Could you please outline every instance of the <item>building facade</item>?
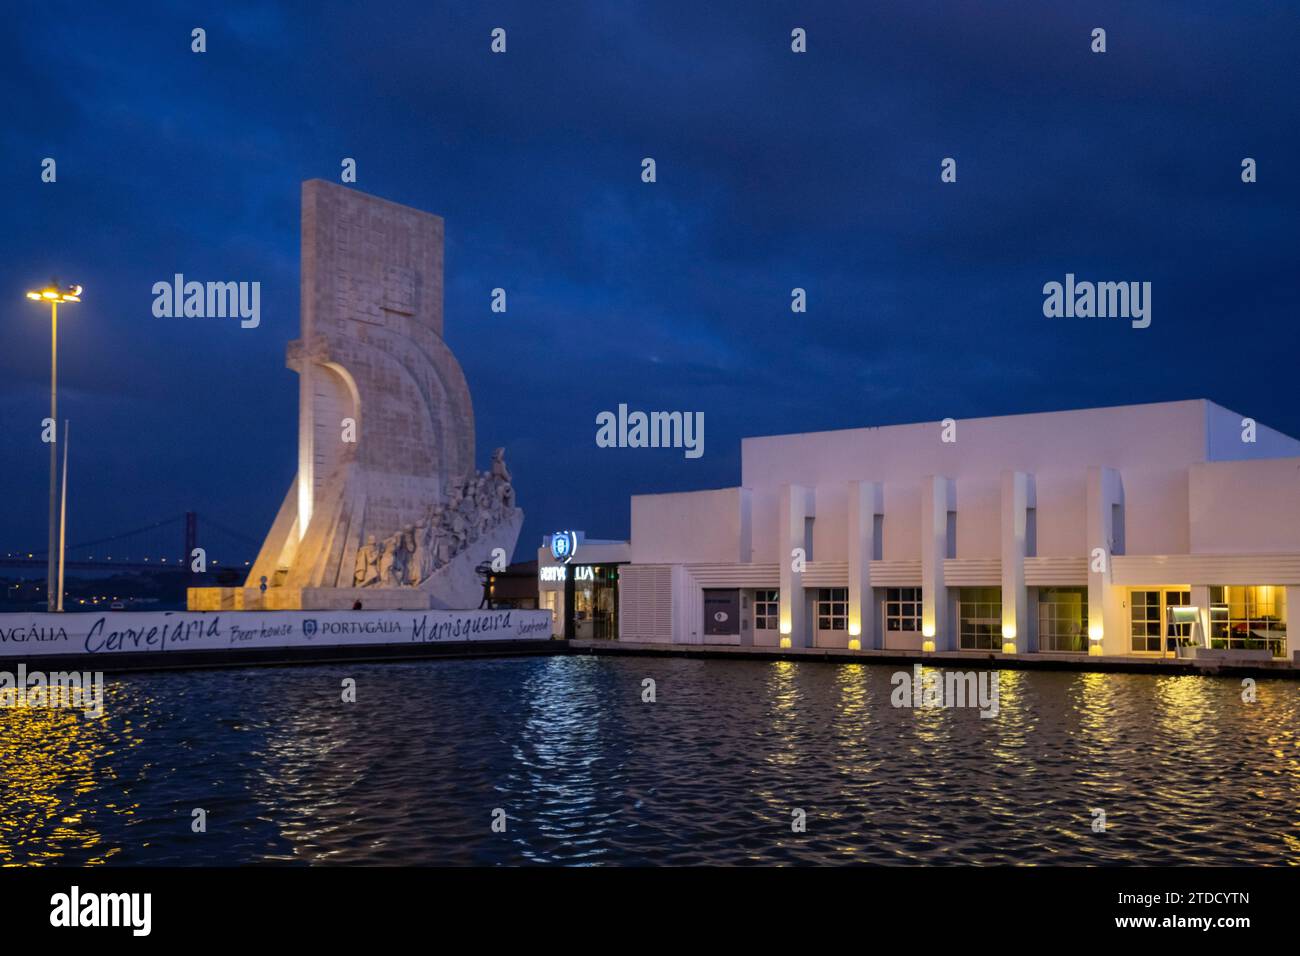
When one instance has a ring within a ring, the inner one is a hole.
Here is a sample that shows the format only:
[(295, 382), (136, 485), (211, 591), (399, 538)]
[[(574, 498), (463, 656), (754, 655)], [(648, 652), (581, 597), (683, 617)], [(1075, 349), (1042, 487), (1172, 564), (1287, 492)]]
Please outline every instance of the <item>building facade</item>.
[(1300, 628), (1287, 630), (1287, 608), (1300, 606), (1300, 442), (1206, 400), (1177, 402), (764, 437), (743, 440), (741, 487), (632, 497), (628, 563), (619, 569), (618, 636), (624, 641), (1035, 654), (1159, 656), (1173, 654), (1293, 659), (1300, 647)]
[(538, 607), (551, 610), (554, 637), (582, 640), (616, 639), (619, 634), (619, 589), (621, 568), (629, 561), (630, 549), (627, 541), (588, 539), (582, 531), (568, 531), (546, 536), (538, 552), (537, 567)]

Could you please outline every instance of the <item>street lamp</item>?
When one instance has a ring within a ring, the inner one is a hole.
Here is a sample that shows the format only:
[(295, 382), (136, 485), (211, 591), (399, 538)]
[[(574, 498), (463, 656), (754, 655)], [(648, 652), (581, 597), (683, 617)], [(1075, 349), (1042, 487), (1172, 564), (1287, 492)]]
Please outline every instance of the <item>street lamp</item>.
[(51, 373), (50, 420), (54, 429), (54, 440), (50, 442), (49, 525), (47, 559), (47, 611), (63, 611), (62, 583), (59, 579), (59, 566), (61, 562), (61, 552), (58, 518), (57, 443), (58, 437), (57, 390), (57, 304), (81, 302), (82, 288), (79, 284), (62, 288), (56, 279), (44, 289), (27, 292), (27, 299), (49, 303), (51, 307)]

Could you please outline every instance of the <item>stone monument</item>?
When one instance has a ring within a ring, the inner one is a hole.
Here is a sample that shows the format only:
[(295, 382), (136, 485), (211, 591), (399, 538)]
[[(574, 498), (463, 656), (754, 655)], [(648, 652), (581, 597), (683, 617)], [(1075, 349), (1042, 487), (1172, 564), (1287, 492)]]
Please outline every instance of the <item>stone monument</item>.
[(475, 471), (475, 432), (471, 398), (462, 370), (443, 339), (443, 219), (319, 179), (302, 186), (301, 338), (289, 344), (287, 364), (299, 374), (298, 471), (243, 587), (190, 589), (190, 609), (348, 609), (359, 600), (366, 609), (477, 608), (483, 595), (476, 568), (501, 548), (508, 561), (523, 523), (502, 449), (496, 449), (488, 472)]

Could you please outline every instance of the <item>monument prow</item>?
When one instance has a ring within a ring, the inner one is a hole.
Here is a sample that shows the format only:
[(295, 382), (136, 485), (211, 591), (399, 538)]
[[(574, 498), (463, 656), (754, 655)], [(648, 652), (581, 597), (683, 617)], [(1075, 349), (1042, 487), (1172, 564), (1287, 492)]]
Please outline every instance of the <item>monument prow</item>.
[(467, 382), (443, 335), (443, 220), (436, 216), (321, 180), (308, 180), (302, 187), (301, 337), (289, 344), (286, 364), (300, 375), (298, 470), (243, 588), (190, 588), (190, 609), (342, 609), (361, 601), (365, 608), (465, 608), (478, 606), (483, 592), (474, 569), (500, 549), (509, 559), (523, 523), (502, 449), (496, 449), (491, 470), (476, 473), (473, 408)]

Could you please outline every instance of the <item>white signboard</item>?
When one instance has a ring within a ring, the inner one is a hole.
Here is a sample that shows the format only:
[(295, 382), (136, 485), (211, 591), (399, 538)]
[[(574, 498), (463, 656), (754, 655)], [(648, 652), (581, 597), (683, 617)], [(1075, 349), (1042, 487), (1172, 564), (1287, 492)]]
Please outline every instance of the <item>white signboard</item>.
[(552, 619), (550, 611), (509, 609), (453, 611), (315, 611), (143, 612), (0, 614), (0, 657), (237, 649), (286, 648), (339, 645), (408, 644), (543, 639), (551, 637)]
[[(567, 566), (563, 565), (549, 565), (540, 567), (539, 577), (542, 582), (561, 582), (566, 580)], [(574, 581), (595, 581), (594, 568), (590, 566), (574, 566)]]

